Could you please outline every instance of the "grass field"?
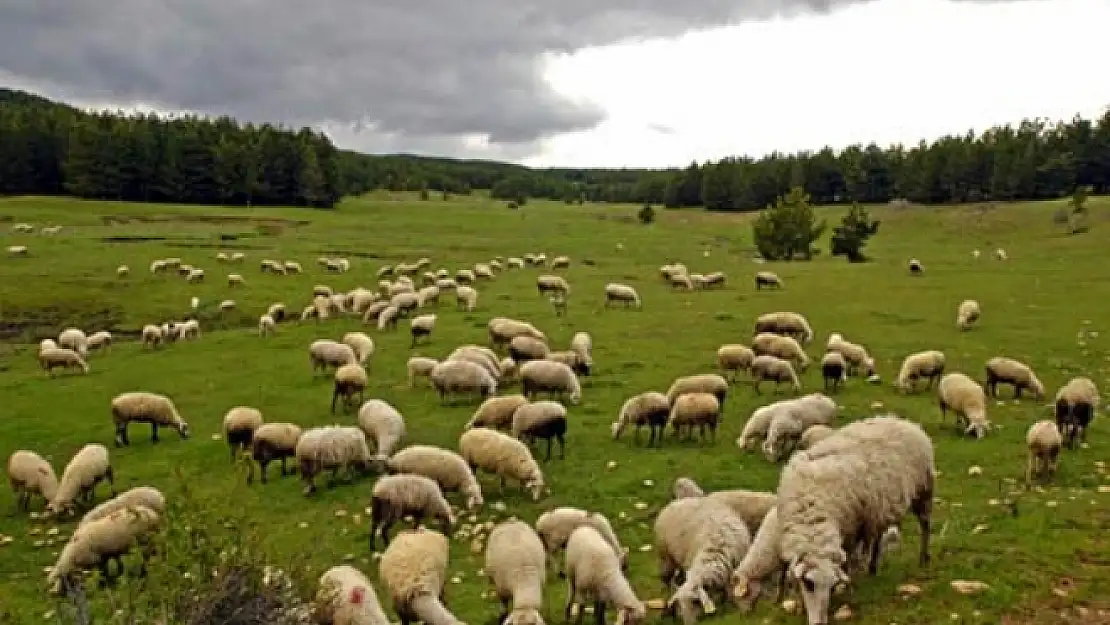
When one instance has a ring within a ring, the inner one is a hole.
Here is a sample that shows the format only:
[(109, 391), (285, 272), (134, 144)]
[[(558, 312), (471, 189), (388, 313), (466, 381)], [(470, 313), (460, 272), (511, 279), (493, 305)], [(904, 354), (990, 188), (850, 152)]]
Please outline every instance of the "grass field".
[[(999, 429), (982, 441), (958, 437), (951, 421), (942, 425), (934, 395), (897, 396), (890, 385), (905, 354), (926, 348), (946, 351), (949, 369), (980, 378), (987, 358), (1005, 354), (1032, 364), (1052, 394), (1069, 378), (1082, 373), (1110, 389), (1106, 201), (1092, 201), (1093, 233), (1066, 237), (1050, 225), (1055, 204), (1000, 205), (996, 208), (874, 209), (883, 226), (868, 249), (875, 262), (857, 266), (832, 258), (772, 266), (786, 281), (785, 290), (755, 292), (750, 278), (756, 270), (747, 217), (665, 210), (651, 227), (635, 222), (636, 208), (531, 203), (518, 213), (477, 198), (421, 202), (402, 197), (374, 196), (344, 202), (338, 211), (228, 209), (95, 203), (45, 198), (0, 199), (3, 246), (28, 245), (29, 257), (0, 259), (0, 457), (24, 447), (48, 456), (59, 475), (71, 455), (86, 442), (101, 442), (112, 448), (118, 490), (148, 483), (175, 497), (178, 469), (211, 515), (244, 513), (265, 529), (265, 546), (276, 563), (309, 548), (312, 577), (347, 558), (376, 579), (376, 567), (366, 546), (368, 522), (354, 517), (368, 505), (372, 480), (343, 484), (306, 499), (296, 476), (246, 487), (243, 469), (229, 465), (226, 443), (215, 439), (225, 412), (235, 405), (255, 405), (269, 421), (292, 421), (307, 427), (355, 420), (329, 414), (331, 379), (311, 375), (306, 350), (312, 340), (363, 328), (357, 318), (280, 325), (276, 336), (261, 340), (254, 329), (258, 316), (275, 300), (298, 312), (321, 282), (339, 290), (375, 285), (378, 266), (423, 256), (452, 270), (493, 258), (541, 251), (574, 259), (565, 274), (574, 288), (567, 316), (559, 319), (535, 289), (536, 269), (510, 271), (480, 286), (479, 310), (465, 314), (444, 303), (432, 345), (411, 350), (405, 326), (391, 334), (365, 328), (377, 343), (367, 397), (385, 398), (404, 412), (411, 441), (453, 448), (475, 405), (443, 406), (428, 388), (406, 389), (404, 362), (414, 353), (441, 358), (461, 343), (484, 343), (488, 318), (501, 315), (531, 320), (562, 349), (576, 330), (594, 336), (596, 371), (584, 381), (584, 402), (572, 409), (567, 458), (544, 464), (553, 493), (537, 505), (512, 488), (499, 496), (494, 479), (482, 478), (489, 502), (504, 501), (510, 513), (531, 522), (545, 508), (568, 504), (606, 513), (632, 551), (630, 576), (642, 600), (661, 597), (655, 554), (640, 551), (677, 475), (691, 476), (706, 488), (774, 489), (780, 469), (756, 454), (741, 454), (733, 442), (752, 409), (774, 398), (737, 385), (715, 446), (668, 441), (662, 449), (645, 449), (609, 436), (609, 426), (625, 398), (645, 390), (665, 390), (675, 376), (715, 370), (715, 349), (725, 342), (748, 342), (756, 314), (788, 309), (807, 314), (818, 336), (808, 353), (817, 358), (832, 330), (871, 348), (884, 384), (853, 381), (838, 396), (844, 422), (889, 409), (921, 423), (934, 439), (940, 473), (931, 566), (918, 569), (916, 522), (904, 523), (904, 548), (888, 557), (877, 578), (861, 577), (852, 593), (833, 600), (851, 605), (856, 623), (1029, 623), (1080, 622), (1110, 622), (1110, 572), (1110, 497), (1096, 488), (1110, 482), (1097, 463), (1110, 460), (1103, 422), (1096, 419), (1086, 449), (1064, 452), (1055, 487), (1019, 493), (1006, 480), (1023, 478), (1026, 427), (1051, 411), (1036, 401), (991, 403), (989, 415)], [(133, 337), (144, 323), (185, 318), (193, 295), (201, 299), (202, 338), (149, 352), (129, 338), (90, 359), (91, 374), (47, 379), (37, 367), (35, 342), (69, 325)], [(42, 568), (52, 564), (61, 544), (33, 546), (51, 526), (14, 513), (14, 501), (0, 497), (0, 533), (16, 539), (0, 549), (0, 609), (17, 622), (41, 621), (49, 608)], [(194, 431), (186, 442), (169, 431), (155, 447), (146, 428), (135, 425), (130, 449), (113, 449), (109, 399), (131, 389), (171, 395)], [(454, 544), (448, 606), (467, 623), (491, 622), (497, 603), (481, 597), (488, 583), (476, 575), (484, 557), (462, 541)], [(656, 268), (676, 259), (698, 272), (725, 271), (731, 282), (722, 290), (676, 294), (661, 282)], [(176, 255), (208, 272), (203, 286), (148, 273), (150, 260)], [(602, 310), (602, 286), (611, 280), (633, 284), (644, 299), (643, 311)], [(730, 607), (707, 621), (778, 623), (800, 620), (764, 600), (754, 616), (740, 616)], [(955, 329), (955, 306), (969, 296), (983, 305), (981, 324), (966, 334)], [(262, 257), (300, 261), (307, 273), (283, 278), (258, 272)], [(561, 622), (565, 585), (551, 576), (544, 610), (548, 621)], [(948, 585), (954, 579), (983, 579), (991, 589), (975, 598), (958, 595)], [(348, 256), (351, 272), (328, 276), (314, 261), (320, 255)], [(65, 226), (56, 237), (12, 234), (15, 222)], [(223, 266), (213, 259), (219, 250), (246, 252), (243, 266)], [(913, 279), (904, 268), (909, 257), (921, 259), (927, 274)], [(905, 599), (895, 589), (905, 582), (922, 586), (921, 596)], [(820, 389), (819, 366), (803, 376), (806, 391)], [(227, 297), (237, 301), (238, 310), (221, 316), (213, 307)], [(243, 272), (247, 286), (228, 289), (224, 275)], [(109, 610), (105, 593), (93, 593), (96, 611)], [(1016, 499), (1017, 516), (991, 499)], [(1011, 258), (999, 263), (989, 252), (1004, 247)], [(132, 267), (129, 279), (115, 277), (120, 264)], [(971, 465), (982, 466), (982, 476), (968, 476)]]

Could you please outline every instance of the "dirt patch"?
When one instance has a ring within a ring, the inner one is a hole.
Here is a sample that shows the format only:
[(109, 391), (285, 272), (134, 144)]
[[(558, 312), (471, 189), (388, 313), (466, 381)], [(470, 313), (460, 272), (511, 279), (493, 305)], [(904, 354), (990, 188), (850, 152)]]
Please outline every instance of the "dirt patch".
[(139, 243), (159, 241), (164, 241), (168, 240), (168, 237), (153, 236), (111, 236), (107, 237), (101, 237), (101, 241), (107, 243)]
[(379, 254), (368, 252), (352, 250), (318, 250), (314, 253), (320, 256), (348, 256), (360, 258), (379, 259), (386, 258)]
[(299, 220), (269, 217), (256, 217), (233, 215), (158, 214), (154, 215), (105, 215), (100, 218), (105, 225), (123, 225), (133, 223), (196, 223), (219, 224), (239, 223), (244, 224), (272, 224), (281, 227), (297, 227), (311, 224), (311, 220)]
[(33, 343), (48, 337), (55, 337), (67, 327), (109, 329), (115, 332), (115, 328), (123, 320), (123, 308), (119, 306), (102, 306), (98, 308), (89, 308), (89, 302), (84, 300), (70, 302), (62, 301), (43, 306), (22, 306), (8, 302), (0, 306), (0, 340)]

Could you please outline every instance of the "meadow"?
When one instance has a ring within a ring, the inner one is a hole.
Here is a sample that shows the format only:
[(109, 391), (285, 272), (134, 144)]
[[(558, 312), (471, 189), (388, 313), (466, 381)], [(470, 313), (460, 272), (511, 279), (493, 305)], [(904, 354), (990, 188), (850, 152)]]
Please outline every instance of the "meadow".
[[(691, 476), (708, 490), (727, 488), (775, 489), (780, 469), (756, 453), (742, 454), (734, 442), (751, 410), (780, 397), (736, 384), (714, 445), (667, 440), (661, 449), (637, 446), (629, 433), (615, 442), (608, 429), (624, 399), (646, 390), (665, 390), (676, 376), (716, 371), (715, 353), (720, 344), (750, 341), (753, 319), (764, 311), (791, 310), (807, 315), (817, 335), (808, 353), (818, 359), (830, 331), (871, 348), (882, 384), (853, 379), (837, 396), (842, 422), (890, 410), (922, 424), (934, 440), (939, 476), (931, 566), (917, 567), (917, 523), (903, 523), (903, 548), (887, 557), (877, 577), (862, 577), (832, 605), (850, 604), (855, 624), (1110, 622), (1110, 492), (1106, 426), (1096, 417), (1086, 448), (1064, 452), (1054, 485), (1024, 490), (1025, 429), (1050, 414), (1051, 395), (1073, 375), (1087, 375), (1110, 391), (1106, 200), (1091, 200), (1092, 233), (1066, 237), (1051, 224), (1057, 203), (872, 210), (883, 226), (867, 248), (873, 262), (855, 265), (822, 254), (811, 262), (755, 264), (748, 216), (661, 210), (647, 227), (634, 218), (638, 208), (532, 202), (518, 212), (479, 197), (421, 201), (409, 196), (376, 194), (343, 202), (337, 210), (219, 208), (107, 203), (35, 197), (0, 199), (0, 241), (30, 247), (28, 258), (0, 257), (0, 457), (29, 448), (50, 459), (58, 473), (81, 445), (99, 441), (112, 450), (118, 490), (152, 484), (174, 499), (184, 482), (208, 515), (249, 518), (273, 563), (304, 556), (309, 580), (336, 563), (351, 562), (376, 579), (376, 563), (366, 545), (371, 478), (324, 489), (307, 499), (297, 476), (246, 486), (244, 466), (230, 464), (225, 441), (217, 439), (225, 411), (240, 404), (260, 408), (267, 421), (292, 421), (305, 427), (354, 422), (354, 415), (330, 414), (331, 378), (312, 375), (307, 355), (309, 342), (363, 329), (377, 342), (367, 394), (398, 406), (408, 423), (408, 441), (453, 448), (476, 404), (443, 405), (425, 383), (407, 389), (404, 361), (416, 354), (442, 358), (460, 343), (485, 343), (488, 318), (503, 315), (532, 321), (561, 349), (578, 330), (593, 335), (595, 371), (583, 381), (583, 402), (571, 408), (567, 457), (543, 463), (553, 493), (537, 504), (512, 487), (499, 494), (496, 480), (480, 476), (487, 494), (481, 520), (513, 515), (531, 522), (545, 509), (566, 504), (605, 512), (631, 551), (630, 578), (642, 599), (664, 598), (654, 553), (645, 551), (655, 513), (668, 502), (674, 477)], [(374, 287), (379, 266), (422, 257), (451, 270), (529, 251), (572, 258), (564, 274), (573, 287), (566, 316), (560, 318), (534, 288), (539, 269), (512, 270), (480, 284), (478, 310), (460, 313), (446, 297), (430, 344), (411, 349), (407, 326), (381, 333), (353, 317), (279, 324), (275, 337), (259, 338), (256, 319), (275, 301), (297, 312), (311, 300), (313, 284)], [(982, 379), (985, 360), (999, 354), (1031, 363), (1049, 389), (1046, 401), (1013, 401), (1008, 387), (988, 411), (997, 429), (983, 441), (959, 436), (952, 420), (942, 423), (934, 394), (900, 395), (890, 386), (904, 356), (921, 349), (942, 349), (949, 368)], [(59, 603), (47, 597), (43, 567), (53, 564), (62, 543), (35, 545), (56, 524), (29, 520), (7, 496), (0, 498), (0, 533), (15, 540), (0, 547), (0, 612), (13, 622), (41, 622)], [(141, 389), (171, 396), (193, 431), (189, 441), (164, 431), (161, 444), (151, 445), (148, 427), (133, 425), (130, 448), (114, 449), (109, 402), (117, 393)], [(90, 374), (46, 377), (36, 363), (37, 341), (72, 325), (90, 332), (107, 328), (118, 337), (110, 352), (90, 356)], [(499, 610), (468, 541), (453, 542), (448, 606), (468, 623), (491, 622)], [(200, 298), (201, 338), (151, 352), (134, 341), (142, 324), (187, 318), (191, 296)], [(730, 282), (721, 290), (674, 292), (658, 277), (659, 265), (681, 260), (694, 272), (725, 271)], [(766, 599), (751, 616), (726, 606), (704, 622), (800, 622)], [(207, 271), (205, 284), (189, 286), (177, 275), (151, 275), (149, 262), (173, 255)], [(612, 280), (635, 286), (644, 300), (642, 311), (603, 308), (603, 286)], [(966, 297), (980, 301), (984, 316), (972, 331), (956, 329), (955, 307)], [(549, 622), (561, 622), (566, 584), (550, 575), (544, 613)], [(262, 258), (300, 261), (307, 271), (298, 277), (261, 274)], [(755, 291), (751, 276), (764, 267), (780, 274), (786, 289)], [(351, 272), (329, 275), (314, 262), (320, 255), (349, 257)], [(64, 226), (56, 237), (11, 232), (17, 222)], [(948, 584), (957, 579), (986, 581), (991, 588), (976, 596), (959, 595)], [(95, 613), (111, 612), (110, 590), (90, 592)], [(218, 251), (246, 253), (242, 266), (216, 263)], [(819, 366), (802, 376), (805, 392), (821, 390)], [(925, 264), (925, 275), (911, 278), (905, 264), (913, 256)], [(902, 597), (896, 589), (907, 582), (921, 586), (920, 596)], [(228, 288), (226, 273), (243, 273), (246, 286)], [(215, 309), (224, 298), (238, 303), (229, 314)], [(989, 252), (1005, 247), (1010, 259), (998, 262)], [(833, 225), (841, 209), (818, 210)], [(131, 266), (129, 278), (116, 277), (120, 264)]]

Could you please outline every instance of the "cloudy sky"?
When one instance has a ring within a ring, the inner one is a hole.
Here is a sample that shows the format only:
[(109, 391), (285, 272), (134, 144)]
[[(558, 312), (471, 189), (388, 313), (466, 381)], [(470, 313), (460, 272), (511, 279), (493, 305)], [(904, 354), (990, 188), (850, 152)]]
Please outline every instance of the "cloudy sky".
[(199, 112), (325, 128), (341, 146), (371, 152), (409, 152), (512, 160), (543, 166), (666, 166), (731, 155), (843, 146), (855, 142), (907, 142), (1033, 116), (1099, 115), (1110, 102), (1110, 83), (1101, 79), (1105, 24), (1110, 23), (1109, 0), (607, 0), (167, 0), (113, 0), (107, 4), (65, 0), (0, 0), (0, 84), (33, 90), (82, 105)]

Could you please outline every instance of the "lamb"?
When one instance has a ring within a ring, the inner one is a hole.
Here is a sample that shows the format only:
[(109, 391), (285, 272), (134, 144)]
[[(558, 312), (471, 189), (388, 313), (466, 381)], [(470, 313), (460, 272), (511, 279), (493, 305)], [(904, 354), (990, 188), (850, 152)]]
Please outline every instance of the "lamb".
[(473, 312), (476, 308), (479, 295), (478, 291), (472, 287), (467, 285), (459, 285), (456, 289), (456, 307), (467, 312)]
[(945, 375), (937, 385), (938, 401), (942, 414), (942, 421), (949, 408), (955, 412), (957, 419), (957, 426), (966, 434), (973, 434), (978, 438), (983, 438), (993, 427), (986, 415), (986, 396), (982, 387), (965, 374), (954, 372)]
[(747, 371), (750, 367), (755, 357), (755, 353), (748, 347), (740, 344), (727, 344), (721, 346), (717, 352), (717, 362), (719, 367), (723, 373), (731, 373), (730, 381), (735, 382), (738, 372), (743, 371)]
[(726, 284), (727, 277), (725, 273), (720, 271), (716, 271), (705, 275), (701, 281), (701, 287), (706, 288), (722, 287)]
[(549, 275), (540, 275), (537, 279), (537, 289), (540, 295), (551, 294), (556, 294), (568, 296), (570, 292), (570, 287), (566, 280), (561, 276)]
[(780, 405), (773, 413), (762, 449), (768, 460), (774, 462), (796, 447), (797, 442), (807, 429), (816, 425), (830, 425), (835, 418), (838, 410), (836, 403), (830, 398), (820, 393), (814, 393)]
[[(373, 324), (380, 320), (381, 315), (390, 305), (389, 301), (385, 300), (376, 300), (367, 305), (362, 316), (362, 322), (365, 324)], [(396, 314), (396, 311), (391, 311), (391, 314)]]
[(771, 333), (793, 337), (807, 344), (813, 340), (814, 334), (808, 321), (803, 315), (793, 312), (773, 312), (759, 316), (754, 325), (754, 334), (765, 333)]
[(191, 268), (186, 275), (186, 281), (190, 283), (198, 283), (204, 281), (205, 273), (203, 269)]
[(17, 510), (22, 511), (29, 510), (31, 500), (34, 495), (41, 496), (47, 504), (55, 498), (58, 488), (58, 480), (51, 464), (35, 452), (27, 450), (17, 450), (9, 458), (7, 470), (9, 484), (16, 498)]
[(409, 388), (414, 388), (416, 377), (429, 377), (431, 372), (439, 362), (434, 359), (425, 357), (414, 356), (409, 358), (406, 365), (406, 369), (408, 374), (408, 384)]
[(789, 383), (795, 392), (800, 392), (801, 384), (790, 362), (770, 355), (761, 355), (754, 358), (750, 370), (752, 375), (754, 388), (757, 394), (761, 394), (759, 389), (763, 381), (771, 381), (775, 383), (777, 390), (778, 385), (784, 382)]
[(460, 454), (472, 469), (479, 468), (485, 471), (499, 475), (503, 489), (508, 478), (518, 481), (523, 488), (530, 491), (534, 501), (538, 501), (545, 490), (545, 485), (543, 473), (526, 445), (518, 440), (495, 430), (484, 428), (474, 428), (464, 432), (459, 439)]
[(783, 287), (783, 282), (777, 274), (767, 271), (761, 271), (756, 273), (755, 278), (755, 286), (758, 291), (763, 287), (772, 287), (780, 289)]
[(194, 319), (190, 319), (179, 325), (178, 331), (182, 339), (194, 339), (199, 338), (200, 330), (199, 320)]
[(774, 415), (798, 398), (778, 401), (758, 408), (752, 412), (743, 429), (741, 435), (737, 440), (737, 444), (741, 449), (748, 450), (752, 449), (754, 443), (765, 439)]
[(730, 580), (733, 586), (732, 595), (741, 612), (750, 612), (759, 598), (764, 581), (775, 572), (779, 572), (779, 582), (778, 601), (781, 602), (786, 590), (787, 565), (781, 559), (780, 541), (782, 533), (782, 526), (779, 520), (777, 502), (769, 509), (755, 533), (748, 551), (732, 573)]
[(733, 569), (739, 565), (749, 548), (751, 541), (750, 531), (742, 519), (727, 505), (715, 499), (706, 497), (677, 499), (668, 504), (657, 516), (654, 528), (655, 544), (660, 560), (661, 580), (669, 587), (677, 570), (685, 571), (684, 580), (668, 602), (668, 609), (677, 609), (685, 625), (693, 625), (697, 619), (697, 603), (707, 614), (717, 611), (708, 593), (716, 591), (726, 598)]
[(164, 337), (161, 329), (159, 326), (151, 324), (147, 324), (143, 326), (141, 333), (141, 338), (142, 346), (154, 348), (162, 344)]
[(400, 316), (406, 316), (410, 313), (418, 308), (420, 303), (419, 298), (412, 290), (400, 293), (393, 296), (390, 301), (390, 305), (396, 307)]
[(1026, 440), (1028, 448), (1026, 479), (1027, 486), (1032, 482), (1034, 475), (1052, 478), (1057, 470), (1059, 453), (1063, 443), (1063, 437), (1056, 423), (1051, 420), (1041, 420), (1034, 423), (1027, 432)]
[(999, 383), (1005, 383), (1014, 386), (1015, 399), (1020, 398), (1022, 391), (1027, 389), (1031, 391), (1037, 400), (1042, 400), (1045, 395), (1045, 387), (1030, 367), (1022, 362), (1013, 359), (1002, 357), (995, 357), (986, 362), (986, 378), (985, 389), (989, 396), (998, 397), (997, 387)]
[(88, 504), (93, 499), (95, 487), (102, 481), (108, 481), (111, 495), (115, 497), (114, 472), (110, 462), (108, 449), (102, 444), (87, 444), (77, 452), (66, 466), (54, 496), (47, 505), (46, 513), (52, 517), (64, 511), (73, 512), (78, 498)]
[(262, 413), (257, 409), (245, 406), (237, 406), (229, 410), (225, 415), (223, 422), (224, 436), (229, 446), (231, 462), (233, 462), (237, 452), (246, 450), (251, 447), (251, 443), (254, 433), (263, 423)]
[(673, 381), (666, 394), (668, 401), (672, 404), (681, 395), (687, 393), (700, 392), (712, 394), (716, 397), (723, 411), (729, 388), (729, 383), (722, 376), (715, 374), (697, 374), (677, 378)]
[(704, 442), (706, 429), (710, 432), (712, 442), (715, 442), (715, 435), (720, 415), (720, 403), (714, 395), (707, 393), (696, 392), (682, 394), (675, 399), (667, 422), (673, 429), (676, 436), (680, 435), (682, 426), (687, 426), (687, 438), (691, 438), (696, 425), (699, 429), (699, 438)]
[(698, 484), (689, 478), (679, 477), (675, 481), (671, 490), (675, 499), (691, 497), (707, 497), (729, 506), (737, 516), (741, 518), (751, 532), (758, 530), (767, 514), (777, 504), (777, 496), (773, 493), (740, 489), (723, 490), (705, 493)]
[(50, 338), (47, 338), (40, 341), (39, 345), (40, 351), (47, 349), (54, 349), (59, 348), (55, 340)]
[(476, 263), (473, 267), (473, 272), (476, 278), (480, 278), (489, 279), (493, 277), (493, 270), (488, 264), (482, 263)]
[[(251, 459), (259, 466), (262, 484), (267, 484), (267, 468), (270, 462), (277, 460), (281, 460), (281, 475), (285, 477), (288, 473), (287, 466), (287, 459), (296, 455), (297, 444), (302, 434), (302, 430), (299, 426), (289, 423), (265, 423), (257, 428), (253, 434), (251, 444)], [(248, 484), (253, 483), (254, 475), (254, 463), (250, 464), (247, 478)]]
[(446, 360), (436, 365), (428, 375), (442, 402), (446, 402), (448, 395), (456, 393), (464, 393), (468, 395), (477, 394), (484, 399), (494, 395), (497, 389), (497, 381), (488, 370), (477, 364), (464, 360)]
[(872, 376), (875, 372), (875, 361), (863, 346), (844, 340), (841, 335), (833, 333), (830, 337), (826, 347), (828, 352), (837, 352), (843, 356), (848, 366), (847, 375), (853, 375), (858, 373), (864, 376)]
[(44, 349), (40, 348), (37, 357), (41, 367), (49, 376), (53, 376), (53, 370), (58, 367), (80, 370), (83, 374), (88, 374), (89, 370), (88, 365), (84, 359), (77, 351), (62, 347), (48, 347)]
[(444, 532), (449, 534), (455, 522), (455, 518), (436, 481), (415, 473), (380, 476), (373, 487), (371, 509), (370, 550), (374, 550), (376, 533), (380, 527), (383, 544), (389, 545), (389, 530), (398, 521), (411, 514), (416, 525), (420, 525), (427, 515), (442, 522)]
[(980, 319), (980, 307), (977, 301), (973, 300), (964, 300), (958, 307), (956, 323), (961, 330), (968, 330)]
[(379, 578), (391, 594), (394, 610), (398, 615), (402, 625), (409, 625), (418, 621), (428, 625), (465, 625), (448, 611), (443, 602), (449, 554), (448, 538), (432, 529), (399, 532), (384, 552), (379, 562)]
[(642, 308), (642, 303), (639, 295), (635, 289), (629, 285), (618, 283), (608, 283), (605, 287), (605, 307), (608, 308), (613, 304), (617, 302), (623, 303), (625, 307), (633, 306), (638, 309)]
[(570, 264), (570, 260), (568, 256), (557, 256), (551, 260), (551, 268), (554, 269), (565, 268), (569, 268)]
[(545, 461), (551, 460), (552, 439), (559, 441), (560, 459), (565, 459), (565, 435), (567, 428), (567, 410), (562, 404), (552, 401), (539, 401), (532, 403), (527, 403), (518, 407), (512, 416), (512, 436), (530, 445), (536, 438), (547, 440), (547, 449)]
[(360, 402), (364, 400), (364, 392), (368, 382), (367, 371), (358, 363), (349, 363), (339, 367), (335, 373), (333, 395), (331, 403), (331, 413), (335, 414), (336, 400), (342, 397), (344, 409), (349, 410), (354, 402), (354, 397), (357, 393)]
[[(617, 623), (621, 625), (639, 625), (646, 617), (646, 605), (637, 598), (633, 589), (621, 570), (619, 558), (613, 551), (611, 546), (597, 530), (589, 526), (580, 526), (572, 532), (567, 542), (565, 564), (566, 576), (568, 587), (565, 616), (568, 621), (575, 608), (592, 599), (595, 607), (595, 617), (599, 623), (604, 622), (604, 610), (610, 605), (616, 608), (618, 614)], [(583, 612), (579, 609), (579, 618)]]
[(895, 385), (899, 389), (906, 393), (915, 392), (917, 380), (923, 378), (929, 378), (928, 388), (932, 388), (934, 383), (940, 379), (946, 366), (946, 358), (943, 352), (936, 350), (929, 350), (912, 354), (906, 357), (901, 366)]
[[(495, 595), (503, 607), (497, 622), (507, 625), (545, 625), (540, 613), (546, 572), (544, 546), (534, 530), (524, 522), (514, 519), (510, 519), (499, 524), (491, 531), (485, 557), (485, 571), (493, 585)], [(511, 600), (512, 612), (508, 611)]]
[(89, 523), (78, 528), (61, 552), (47, 579), (52, 593), (61, 594), (63, 587), (78, 572), (95, 566), (99, 567), (104, 578), (111, 579), (109, 563), (114, 560), (120, 573), (123, 569), (121, 556), (130, 551), (141, 539), (154, 531), (161, 522), (161, 516), (148, 508), (139, 506), (120, 510), (106, 517)]
[(652, 446), (658, 439), (661, 445), (663, 432), (669, 418), (671, 402), (666, 395), (655, 391), (647, 391), (626, 400), (619, 411), (617, 420), (611, 424), (611, 432), (614, 440), (618, 439), (625, 428), (630, 424), (635, 425), (634, 439), (638, 444), (640, 429), (645, 425), (649, 426), (650, 434), (648, 446)]
[(558, 507), (540, 514), (535, 523), (535, 529), (543, 544), (547, 557), (548, 564), (556, 566), (559, 577), (566, 576), (556, 556), (564, 550), (568, 539), (575, 529), (582, 526), (592, 527), (607, 541), (619, 560), (621, 570), (626, 571), (628, 567), (628, 549), (622, 546), (610, 522), (603, 514), (570, 507)]
[(757, 355), (771, 355), (781, 359), (790, 361), (797, 371), (804, 372), (808, 368), (809, 362), (808, 356), (797, 341), (793, 337), (780, 335), (772, 333), (760, 333), (752, 340), (752, 350)]
[(929, 541), (935, 474), (933, 445), (927, 434), (917, 425), (895, 416), (867, 418), (847, 425), (809, 450), (795, 455), (783, 470), (779, 481), (777, 513), (782, 533), (780, 538), (781, 560), (787, 563), (792, 576), (801, 581), (803, 598), (810, 623), (826, 623), (829, 599), (834, 586), (845, 579), (842, 567), (848, 559), (843, 546), (858, 543), (873, 545), (868, 572), (876, 574), (882, 542), (879, 538), (890, 526), (898, 524), (907, 509), (911, 509), (919, 521), (921, 538), (919, 561), (922, 566), (929, 562)]
[(832, 392), (836, 392), (841, 384), (847, 381), (847, 377), (848, 363), (841, 353), (833, 351), (829, 351), (823, 357), (821, 363), (822, 375), (824, 386), (826, 393), (830, 390), (830, 384)]
[(111, 333), (107, 331), (99, 331), (89, 335), (87, 343), (87, 348), (89, 351), (100, 350), (107, 350), (111, 346), (113, 338)]
[(177, 431), (181, 439), (188, 439), (190, 434), (189, 425), (178, 412), (172, 400), (163, 395), (146, 392), (126, 392), (116, 396), (111, 403), (111, 411), (116, 434), (115, 439), (116, 446), (129, 446), (128, 424), (132, 422), (148, 423), (152, 426), (151, 442), (159, 443), (158, 432), (159, 426), (169, 427)]
[(386, 467), (391, 473), (414, 474), (422, 475), (435, 481), (443, 492), (460, 492), (465, 498), (466, 508), (472, 510), (482, 505), (484, 501), (480, 485), (467, 463), (460, 455), (452, 451), (428, 445), (412, 445), (392, 455), (386, 462)]
[(358, 359), (353, 349), (348, 345), (327, 339), (321, 339), (313, 342), (309, 348), (309, 354), (314, 373), (318, 370), (326, 372), (328, 367), (338, 368), (347, 364), (357, 363)]
[(523, 394), (530, 398), (541, 392), (557, 395), (566, 395), (569, 402), (574, 405), (581, 403), (582, 393), (580, 384), (573, 370), (565, 364), (548, 360), (534, 360), (524, 363), (520, 368), (520, 375), (522, 384)]
[(1001, 248), (997, 248), (994, 253), (995, 258), (1000, 261), (1004, 261), (1008, 259), (1008, 256), (1005, 250)]
[(109, 516), (118, 511), (139, 506), (147, 508), (160, 515), (164, 515), (166, 508), (165, 496), (158, 489), (147, 486), (140, 486), (126, 491), (98, 505), (84, 515), (79, 523), (79, 527)]
[(71, 349), (83, 357), (87, 356), (88, 349), (87, 346), (88, 339), (84, 332), (76, 328), (67, 328), (59, 334), (57, 341), (59, 347)]
[(548, 357), (550, 350), (546, 344), (542, 341), (526, 335), (521, 335), (513, 338), (509, 343), (509, 356), (516, 362), (526, 362), (532, 360), (542, 360)]
[(389, 619), (383, 611), (369, 579), (360, 570), (348, 565), (341, 565), (330, 568), (321, 576), (316, 601), (316, 622), (328, 625), (390, 625)]
[(315, 475), (325, 470), (331, 469), (329, 485), (334, 484), (340, 470), (355, 471), (362, 474), (367, 473), (371, 458), (366, 436), (358, 427), (326, 426), (305, 430), (297, 442), (295, 452), (303, 482), (306, 484), (303, 493), (309, 496), (317, 490), (314, 479)]
[(406, 426), (402, 414), (394, 407), (384, 400), (372, 399), (365, 402), (360, 408), (357, 419), (358, 427), (364, 432), (367, 439), (372, 442), (375, 450), (374, 462), (379, 465), (384, 465), (387, 459), (394, 451), (404, 438), (406, 434)]
[(358, 364), (365, 365), (375, 351), (375, 344), (373, 340), (363, 332), (348, 332), (342, 336), (341, 343), (350, 347), (353, 351), (356, 357)]
[(286, 261), (282, 264), (284, 268), (288, 274), (299, 274), (303, 273), (303, 269), (300, 263), (293, 261)]
[(1077, 441), (1085, 442), (1087, 429), (1100, 403), (1100, 397), (1097, 387), (1091, 379), (1086, 377), (1075, 377), (1062, 387), (1056, 395), (1055, 404), (1056, 422), (1064, 437), (1069, 449), (1074, 449)]
[(511, 430), (514, 416), (517, 409), (529, 403), (523, 395), (515, 394), (503, 396), (491, 397), (485, 400), (477, 409), (468, 423), (463, 428), (467, 430), (477, 427), (484, 427), (501, 430)]
[(274, 318), (267, 314), (265, 314), (259, 317), (258, 330), (259, 336), (263, 337), (274, 333), (276, 325)]

